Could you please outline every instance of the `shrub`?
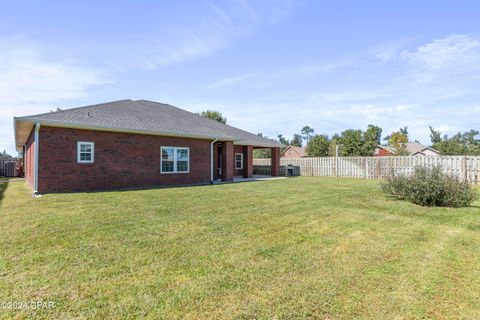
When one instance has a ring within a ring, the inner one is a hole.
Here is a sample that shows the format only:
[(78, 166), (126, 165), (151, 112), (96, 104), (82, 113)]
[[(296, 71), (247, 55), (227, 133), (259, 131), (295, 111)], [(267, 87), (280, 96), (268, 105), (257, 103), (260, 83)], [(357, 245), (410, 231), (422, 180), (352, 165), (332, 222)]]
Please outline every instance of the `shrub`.
[(452, 207), (465, 207), (470, 205), (476, 199), (476, 194), (471, 185), (447, 174), (443, 173), (440, 167), (434, 167), (431, 169), (421, 167), (417, 167), (412, 175), (408, 176), (403, 175), (397, 176), (393, 176), (382, 183), (382, 190), (386, 193), (401, 199), (406, 200), (418, 205), (427, 206)]

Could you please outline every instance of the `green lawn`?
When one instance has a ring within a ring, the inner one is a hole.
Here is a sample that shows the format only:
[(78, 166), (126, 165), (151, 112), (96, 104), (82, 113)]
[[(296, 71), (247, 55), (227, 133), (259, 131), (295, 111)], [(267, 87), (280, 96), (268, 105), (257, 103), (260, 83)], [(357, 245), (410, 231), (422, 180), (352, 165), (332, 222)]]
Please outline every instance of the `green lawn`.
[(323, 178), (293, 178), (280, 180), (210, 186), (134, 191), (46, 195), (34, 200), (24, 181), (0, 182), (0, 193), (5, 193), (0, 208), (0, 302), (17, 301), (54, 301), (55, 309), (13, 311), (0, 309), (0, 318), (86, 318), (109, 319), (159, 318), (266, 319), (353, 319), (480, 319), (480, 202), (466, 209), (426, 208), (387, 198), (380, 191), (378, 182), (362, 180)]

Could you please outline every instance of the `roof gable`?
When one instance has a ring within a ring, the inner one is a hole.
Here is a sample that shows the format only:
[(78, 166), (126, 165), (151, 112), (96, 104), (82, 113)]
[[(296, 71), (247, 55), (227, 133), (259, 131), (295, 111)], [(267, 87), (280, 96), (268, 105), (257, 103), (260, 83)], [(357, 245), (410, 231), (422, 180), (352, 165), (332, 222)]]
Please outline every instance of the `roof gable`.
[(287, 153), (286, 152), (291, 150), (302, 157), (304, 157), (306, 155), (305, 148), (301, 147), (293, 146), (289, 145), (288, 147), (283, 150), (282, 155), (282, 156)]

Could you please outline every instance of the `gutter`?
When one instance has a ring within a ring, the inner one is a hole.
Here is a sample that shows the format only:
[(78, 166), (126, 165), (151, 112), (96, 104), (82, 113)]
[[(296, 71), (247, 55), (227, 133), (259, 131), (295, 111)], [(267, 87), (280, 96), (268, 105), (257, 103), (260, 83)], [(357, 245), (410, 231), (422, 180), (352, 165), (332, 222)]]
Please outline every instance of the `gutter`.
[(40, 123), (36, 122), (35, 126), (34, 139), (34, 196), (38, 196), (38, 174), (39, 154), (39, 137)]
[(213, 184), (214, 182), (214, 149), (213, 151), (214, 144), (219, 140), (216, 138), (211, 142), (210, 149), (211, 160), (210, 169), (210, 183)]

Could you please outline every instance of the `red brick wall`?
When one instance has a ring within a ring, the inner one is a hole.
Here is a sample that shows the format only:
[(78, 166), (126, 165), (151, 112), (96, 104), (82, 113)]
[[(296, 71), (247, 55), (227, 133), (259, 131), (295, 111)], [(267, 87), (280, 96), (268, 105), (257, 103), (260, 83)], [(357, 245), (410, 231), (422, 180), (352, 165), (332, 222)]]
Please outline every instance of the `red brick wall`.
[(390, 156), (391, 154), (390, 152), (381, 148), (376, 148), (375, 151), (374, 156)]
[(293, 149), (289, 149), (280, 156), (283, 158), (302, 158), (302, 155), (301, 155), (294, 150)]
[(223, 142), (222, 143), (222, 181), (233, 181), (234, 175), (234, 164), (232, 164), (232, 160), (234, 159), (234, 145), (232, 141), (225, 141)]
[[(243, 146), (239, 145), (235, 145), (234, 148), (234, 159), (233, 163), (234, 173), (235, 176), (243, 176), (243, 169), (235, 169), (235, 154), (238, 153), (242, 153), (243, 155)], [(244, 156), (245, 158), (245, 155)]]
[(274, 176), (279, 176), (280, 172), (280, 148), (276, 147), (278, 148), (271, 148), (271, 175)]
[(243, 177), (245, 178), (249, 178), (253, 177), (253, 147), (251, 146), (243, 146), (244, 161), (243, 168)]
[[(214, 163), (214, 179), (218, 179), (219, 177), (217, 173), (218, 173), (218, 156), (219, 158), (218, 150), (218, 146), (223, 144), (221, 143), (223, 142), (219, 142), (214, 145), (214, 159), (216, 159)], [(235, 169), (235, 156), (234, 154), (231, 161), (232, 163), (232, 168), (234, 171), (234, 175), (237, 176), (242, 176), (244, 173), (244, 169), (239, 169)], [(244, 146), (240, 145), (234, 145), (234, 153), (244, 153)], [(253, 169), (253, 163), (252, 156), (251, 154), (250, 161), (252, 167)], [(245, 158), (245, 153), (244, 156), (244, 160), (249, 158)], [(254, 151), (250, 150), (250, 154)], [(244, 164), (244, 168), (245, 168), (245, 162)], [(251, 172), (250, 177), (252, 174)]]
[[(121, 133), (46, 127), (40, 127), (39, 172), (39, 193), (81, 191), (171, 185), (208, 183), (210, 179), (210, 141), (193, 139)], [(190, 147), (190, 173), (160, 174), (160, 146)], [(94, 164), (77, 163), (77, 141), (95, 142), (94, 159)]]
[(24, 157), (25, 161), (25, 177), (28, 184), (33, 191), (34, 188), (34, 157), (35, 159), (34, 152), (34, 135), (35, 129), (33, 129), (27, 141)]

